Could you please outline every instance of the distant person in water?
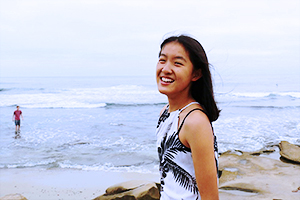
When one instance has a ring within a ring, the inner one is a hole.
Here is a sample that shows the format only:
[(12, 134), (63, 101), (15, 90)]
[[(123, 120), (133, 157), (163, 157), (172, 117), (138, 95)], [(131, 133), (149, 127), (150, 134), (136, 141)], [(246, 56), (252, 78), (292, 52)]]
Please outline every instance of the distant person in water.
[(16, 133), (20, 132), (20, 118), (21, 116), (22, 120), (24, 119), (22, 113), (22, 111), (21, 111), (19, 106), (15, 107), (18, 108), (14, 111), (12, 120), (15, 122), (15, 133), (18, 134)]

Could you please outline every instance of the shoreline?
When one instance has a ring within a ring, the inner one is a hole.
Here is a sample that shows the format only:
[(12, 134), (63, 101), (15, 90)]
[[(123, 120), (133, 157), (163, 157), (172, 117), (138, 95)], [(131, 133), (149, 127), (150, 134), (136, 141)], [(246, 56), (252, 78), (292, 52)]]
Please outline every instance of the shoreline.
[[(278, 145), (274, 145), (268, 148), (253, 152), (245, 152), (237, 150), (222, 153), (219, 160), (220, 164), (218, 169), (223, 172), (219, 182), (219, 189), (220, 199), (225, 200), (248, 200), (277, 199), (288, 200), (300, 199), (300, 180), (298, 174), (300, 174), (300, 162), (291, 162), (280, 156), (283, 151), (282, 142)], [(130, 181), (139, 181), (159, 183), (159, 173), (120, 172), (102, 171), (85, 171), (73, 169), (49, 169), (27, 168), (17, 168), (13, 169), (0, 169), (0, 198), (10, 194), (21, 194), (29, 200), (38, 200), (42, 199), (49, 200), (77, 200), (87, 199), (91, 200), (104, 194), (107, 188)], [(300, 155), (300, 149), (298, 145), (293, 145), (296, 151), (296, 155)], [(288, 150), (293, 153), (293, 148)]]

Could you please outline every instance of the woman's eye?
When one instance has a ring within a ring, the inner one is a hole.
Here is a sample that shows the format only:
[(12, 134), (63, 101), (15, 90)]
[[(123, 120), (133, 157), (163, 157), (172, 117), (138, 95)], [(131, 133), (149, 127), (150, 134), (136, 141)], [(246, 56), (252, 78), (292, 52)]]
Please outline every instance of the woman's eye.
[(161, 63), (164, 63), (165, 61), (165, 59), (159, 59), (160, 64)]
[(176, 65), (182, 66), (183, 64), (179, 62), (175, 62), (175, 66)]

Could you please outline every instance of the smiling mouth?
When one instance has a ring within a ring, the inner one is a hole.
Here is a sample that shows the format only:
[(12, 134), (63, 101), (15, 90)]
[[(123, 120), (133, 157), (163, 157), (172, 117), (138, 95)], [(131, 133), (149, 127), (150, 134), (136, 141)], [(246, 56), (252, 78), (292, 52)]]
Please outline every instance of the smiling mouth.
[(159, 78), (162, 79), (160, 80), (166, 83), (170, 83), (174, 82), (174, 80), (169, 78), (163, 77)]

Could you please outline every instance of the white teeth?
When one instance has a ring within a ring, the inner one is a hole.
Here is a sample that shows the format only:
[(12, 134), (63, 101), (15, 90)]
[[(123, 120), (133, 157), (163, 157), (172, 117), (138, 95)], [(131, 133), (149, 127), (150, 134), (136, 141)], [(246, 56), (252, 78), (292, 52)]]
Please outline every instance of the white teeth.
[(173, 82), (173, 80), (168, 78), (162, 77), (161, 80), (165, 82), (169, 83)]

